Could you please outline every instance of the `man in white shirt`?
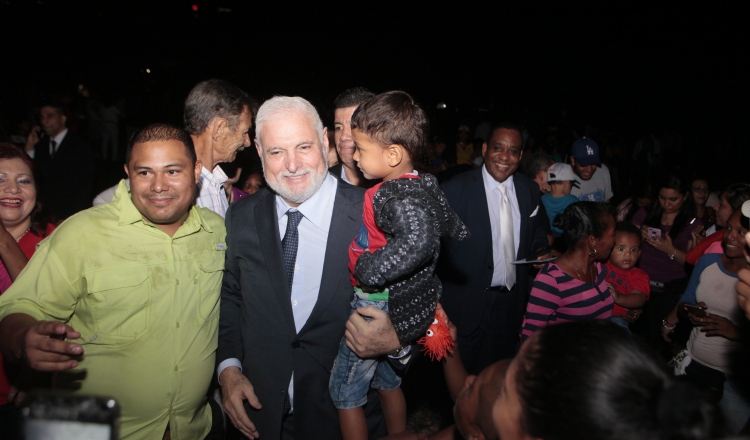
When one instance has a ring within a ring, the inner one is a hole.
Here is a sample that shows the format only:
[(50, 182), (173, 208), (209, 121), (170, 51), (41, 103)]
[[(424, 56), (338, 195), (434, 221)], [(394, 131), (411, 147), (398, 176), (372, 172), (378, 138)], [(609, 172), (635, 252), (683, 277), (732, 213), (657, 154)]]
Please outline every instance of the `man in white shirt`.
[(233, 162), (238, 151), (250, 145), (249, 131), (252, 126), (252, 114), (253, 102), (245, 92), (224, 80), (211, 79), (200, 83), (193, 88), (185, 101), (184, 116), (185, 128), (192, 137), (198, 158), (203, 164), (199, 182), (199, 191), (195, 201), (198, 206), (207, 208), (224, 217), (229, 204), (223, 185), (229, 178), (217, 164), (223, 162)]
[(571, 194), (577, 197), (582, 201), (609, 202), (613, 195), (609, 169), (602, 162), (600, 158), (598, 144), (592, 139), (584, 137), (575, 141), (572, 146), (571, 153), (571, 165), (575, 173), (579, 178), (578, 182), (580, 186), (572, 188)]

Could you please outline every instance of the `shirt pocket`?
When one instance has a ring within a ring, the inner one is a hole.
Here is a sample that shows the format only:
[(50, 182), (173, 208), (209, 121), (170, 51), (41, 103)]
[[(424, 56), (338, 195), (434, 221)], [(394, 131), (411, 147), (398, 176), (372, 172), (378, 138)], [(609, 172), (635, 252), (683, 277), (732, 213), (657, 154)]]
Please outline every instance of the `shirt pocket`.
[(149, 271), (144, 267), (119, 268), (103, 269), (87, 275), (88, 294), (92, 304), (93, 316), (98, 343), (106, 343), (112, 340), (129, 341), (138, 339), (149, 327), (151, 315), (151, 287), (148, 281), (150, 277)]
[(225, 262), (225, 251), (212, 251), (203, 253), (198, 262), (199, 271), (198, 269), (194, 282), (198, 286), (199, 292), (198, 318), (200, 323), (213, 320), (218, 319), (219, 307), (219, 300)]

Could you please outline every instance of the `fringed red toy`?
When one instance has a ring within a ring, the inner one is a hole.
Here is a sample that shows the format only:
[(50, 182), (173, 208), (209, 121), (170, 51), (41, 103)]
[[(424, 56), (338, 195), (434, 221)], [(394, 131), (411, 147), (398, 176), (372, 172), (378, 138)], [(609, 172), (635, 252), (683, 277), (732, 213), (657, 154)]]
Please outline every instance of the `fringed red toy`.
[(434, 361), (442, 360), (448, 353), (453, 353), (452, 349), (454, 342), (450, 334), (450, 330), (446, 323), (447, 317), (440, 311), (436, 310), (435, 315), (435, 319), (428, 329), (425, 335), (416, 342), (425, 347), (421, 350), (425, 353)]

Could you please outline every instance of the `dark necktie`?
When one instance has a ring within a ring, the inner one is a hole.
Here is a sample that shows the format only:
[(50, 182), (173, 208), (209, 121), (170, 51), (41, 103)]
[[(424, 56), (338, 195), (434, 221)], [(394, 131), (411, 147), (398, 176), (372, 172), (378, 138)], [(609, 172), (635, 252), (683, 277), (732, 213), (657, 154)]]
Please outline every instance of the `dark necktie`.
[(286, 213), (288, 220), (285, 234), (281, 244), (282, 244), (284, 263), (288, 284), (291, 292), (292, 283), (294, 275), (294, 270), (298, 247), (298, 226), (303, 216), (299, 211), (294, 211), (290, 210)]
[(51, 148), (50, 157), (54, 157), (55, 153), (56, 153), (57, 143), (55, 140), (50, 140), (50, 144)]

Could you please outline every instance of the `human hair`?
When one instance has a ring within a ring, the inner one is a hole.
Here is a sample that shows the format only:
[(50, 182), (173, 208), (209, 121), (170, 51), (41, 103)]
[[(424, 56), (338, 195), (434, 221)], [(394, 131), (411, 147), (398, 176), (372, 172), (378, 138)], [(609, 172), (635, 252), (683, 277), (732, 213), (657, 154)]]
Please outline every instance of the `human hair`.
[(653, 188), (652, 184), (649, 181), (634, 185), (630, 198), (630, 202), (627, 206), (627, 212), (624, 217), (624, 220), (630, 222), (635, 214), (641, 208), (639, 208), (637, 199), (642, 198), (646, 198), (653, 202), (654, 201)]
[(548, 440), (577, 439), (599, 439), (622, 440), (660, 439), (683, 440), (718, 438), (722, 433), (718, 409), (702, 398), (698, 390), (688, 384), (676, 381), (664, 370), (656, 356), (642, 343), (617, 325), (605, 320), (590, 320), (545, 327), (528, 340), (520, 355), (515, 381), (521, 404), (521, 426), (530, 437)]
[[(510, 130), (515, 131), (519, 134), (519, 136), (523, 141), (523, 130), (520, 125), (513, 122), (507, 121), (501, 121), (499, 122), (493, 122), (490, 129), (488, 139), (487, 141), (489, 141), (497, 130), (502, 129)], [(524, 146), (522, 143), (521, 147), (524, 148)]]
[(349, 107), (358, 106), (375, 96), (375, 94), (369, 90), (363, 87), (355, 87), (342, 91), (334, 100), (334, 109), (340, 109)]
[(186, 154), (190, 160), (192, 165), (195, 166), (197, 158), (193, 142), (189, 134), (184, 130), (171, 124), (161, 123), (155, 123), (145, 127), (133, 135), (128, 145), (126, 152), (126, 164), (130, 163), (133, 150), (136, 144), (150, 142), (175, 140), (180, 142), (184, 145)]
[(555, 159), (550, 155), (546, 153), (542, 152), (532, 154), (526, 166), (526, 174), (529, 178), (534, 179), (540, 171), (546, 171), (551, 165), (555, 163)]
[(39, 107), (39, 111), (40, 110), (45, 107), (49, 107), (54, 109), (57, 113), (63, 116), (66, 116), (66, 113), (65, 108), (63, 104), (57, 101), (43, 101)]
[(192, 135), (198, 135), (204, 132), (212, 120), (217, 117), (224, 118), (229, 121), (229, 128), (239, 124), (239, 118), (246, 109), (252, 112), (254, 107), (253, 100), (242, 90), (227, 81), (216, 79), (211, 79), (199, 83), (192, 89), (186, 99), (184, 106), (184, 120), (185, 130)]
[(607, 203), (583, 201), (570, 204), (561, 215), (560, 213), (554, 220), (552, 225), (564, 231), (563, 236), (568, 247), (571, 248), (581, 239), (592, 235), (597, 238), (601, 238), (608, 225), (608, 217), (614, 217), (614, 208)]
[(741, 208), (743, 203), (747, 200), (750, 200), (750, 184), (740, 182), (729, 185), (724, 191), (724, 194), (727, 200), (733, 211)]
[(685, 199), (680, 209), (673, 222), (669, 235), (673, 241), (677, 239), (677, 237), (688, 224), (691, 221), (697, 216), (697, 211), (690, 187), (692, 181), (687, 180), (675, 174), (668, 174), (661, 179), (655, 187), (657, 195), (657, 199), (652, 205), (652, 208), (643, 224), (655, 226), (661, 225), (661, 221), (663, 210), (658, 200), (658, 195), (661, 189), (672, 189), (677, 191)]
[(30, 232), (39, 237), (46, 237), (47, 233), (47, 224), (51, 221), (51, 217), (44, 209), (43, 203), (39, 198), (39, 188), (37, 182), (35, 165), (27, 153), (15, 145), (9, 142), (0, 142), (0, 160), (19, 159), (30, 169), (33, 183), (37, 193), (34, 207), (30, 213)]
[(260, 135), (263, 124), (284, 114), (292, 112), (299, 112), (308, 116), (318, 136), (321, 146), (321, 150), (327, 165), (327, 155), (328, 151), (324, 151), (323, 124), (317, 111), (313, 105), (305, 99), (300, 97), (279, 96), (275, 96), (262, 104), (258, 110), (256, 120), (256, 129), (255, 134), (257, 143), (261, 150), (261, 157), (263, 148)]
[(366, 134), (376, 142), (384, 146), (395, 144), (404, 148), (412, 161), (417, 161), (423, 156), (428, 138), (429, 122), (424, 110), (409, 94), (403, 91), (390, 91), (380, 94), (358, 106), (352, 115), (351, 128)]
[(615, 226), (615, 233), (620, 232), (630, 234), (636, 236), (639, 244), (642, 242), (642, 237), (640, 229), (629, 221), (624, 221), (620, 222), (617, 222)]

